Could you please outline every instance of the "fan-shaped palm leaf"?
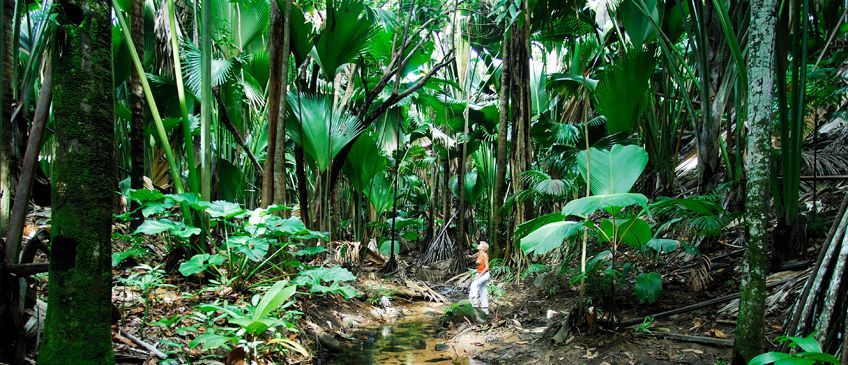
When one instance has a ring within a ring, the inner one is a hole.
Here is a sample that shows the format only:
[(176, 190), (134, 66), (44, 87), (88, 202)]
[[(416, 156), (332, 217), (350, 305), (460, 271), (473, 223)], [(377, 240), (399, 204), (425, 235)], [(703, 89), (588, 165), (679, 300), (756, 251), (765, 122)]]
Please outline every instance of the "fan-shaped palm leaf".
[(323, 72), (331, 81), (342, 66), (353, 61), (357, 57), (367, 52), (368, 48), (375, 33), (375, 24), (374, 19), (367, 16), (364, 5), (361, 1), (353, 0), (340, 0), (337, 5), (335, 0), (327, 0), (327, 19), (315, 46), (315, 54)]
[(343, 147), (360, 134), (362, 130), (355, 116), (348, 113), (333, 112), (331, 100), (326, 95), (308, 96), (302, 96), (300, 101), (294, 92), (290, 92), (288, 98), (289, 111), (291, 119), (299, 123), (302, 128), (287, 128), (287, 132), (292, 139), (303, 147), (305, 153), (314, 160), (319, 171), (324, 171), (329, 167), (333, 159)]
[(373, 178), (379, 173), (385, 171), (387, 160), (378, 147), (375, 138), (369, 134), (364, 134), (358, 138), (353, 145), (343, 168), (343, 171), (351, 186), (359, 192), (364, 193), (370, 189), (370, 184)]
[[(194, 96), (199, 98), (201, 94), (201, 59), (202, 61), (201, 53), (197, 46), (190, 42), (183, 40), (182, 45), (183, 50), (182, 53), (184, 56), (182, 60), (185, 80), (185, 85)], [(225, 59), (211, 59), (211, 79), (213, 88), (217, 87), (227, 82), (228, 79), (234, 75), (236, 70), (241, 64), (245, 60), (241, 58)]]
[(648, 88), (648, 81), (652, 73), (654, 60), (652, 54), (638, 50), (632, 50), (627, 53), (613, 65), (604, 72), (603, 78), (596, 87), (597, 108), (607, 121), (607, 130), (611, 133), (632, 131), (635, 123), (641, 114), (646, 92)]

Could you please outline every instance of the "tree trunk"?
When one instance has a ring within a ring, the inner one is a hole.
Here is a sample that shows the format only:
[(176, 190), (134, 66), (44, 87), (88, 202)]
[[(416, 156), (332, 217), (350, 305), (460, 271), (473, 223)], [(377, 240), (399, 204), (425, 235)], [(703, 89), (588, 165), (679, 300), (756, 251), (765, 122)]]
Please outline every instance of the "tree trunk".
[(288, 71), (282, 68), (282, 53), (280, 49), (283, 39), (284, 18), (276, 1), (271, 1), (271, 14), (269, 36), (269, 66), (268, 99), (267, 103), (268, 107), (267, 135), (268, 137), (261, 192), (261, 206), (266, 207), (274, 202), (275, 166), (278, 121), (281, 99), (281, 89), (282, 73)]
[[(142, 189), (144, 185), (144, 121), (144, 95), (138, 73), (130, 71), (129, 90), (130, 88), (129, 102), (131, 110), (130, 132), (129, 137), (131, 161), (130, 174), (130, 188), (135, 189)], [(140, 40), (144, 39), (144, 25), (143, 8), (144, 2), (140, 0), (131, 0), (130, 16), (131, 30), (134, 39), (139, 41), (133, 43), (140, 58), (144, 59), (144, 45)], [(133, 227), (139, 225), (143, 218), (140, 208), (135, 213), (136, 220), (132, 222)], [(134, 210), (139, 207), (139, 203), (131, 201), (130, 210)]]
[(15, 15), (15, 1), (9, 0), (0, 0), (1, 11), (0, 28), (0, 133), (0, 237), (5, 237), (7, 232), (11, 208), (12, 191), (13, 187), (11, 166), (12, 138), (11, 108), (12, 92), (11, 82), (14, 71), (14, 47), (12, 26)]
[(501, 257), (502, 250), (509, 245), (506, 229), (503, 225), (503, 217), (501, 213), (501, 208), (504, 202), (506, 191), (507, 149), (508, 142), (507, 137), (509, 118), (510, 69), (509, 60), (509, 32), (504, 34), (503, 46), (501, 82), (499, 96), (499, 114), (498, 135), (496, 149), (496, 168), (495, 185), (493, 190), (492, 219), (490, 236), (492, 257)]
[[(829, 232), (820, 250), (818, 259), (809, 276), (800, 295), (794, 305), (786, 326), (786, 335), (803, 337), (815, 331), (816, 337), (824, 352), (835, 354), (841, 345), (839, 339), (846, 336), (845, 318), (848, 311), (848, 271), (846, 261), (848, 254), (848, 214), (848, 194), (843, 200)], [(848, 360), (847, 349), (843, 348), (842, 361)], [(781, 345), (780, 351), (788, 351), (785, 345)]]
[(765, 255), (766, 242), (768, 237), (768, 207), (771, 134), (770, 128), (773, 97), (773, 63), (776, 0), (753, 0), (751, 6), (749, 34), (748, 73), (749, 77), (748, 98), (748, 126), (747, 154), (745, 163), (747, 176), (745, 212), (748, 231), (740, 292), (740, 301), (734, 348), (734, 363), (743, 364), (761, 352), (764, 327), (765, 303), (765, 280), (766, 276)]
[[(716, 88), (719, 84), (721, 72), (725, 66), (725, 61), (716, 57), (717, 52), (711, 48), (709, 39), (714, 38), (721, 39), (721, 33), (716, 37), (716, 31), (720, 31), (710, 15), (713, 11), (709, 2), (689, 1), (694, 16), (690, 17), (692, 23), (690, 30), (695, 39), (694, 43), (700, 83), (701, 123), (697, 125), (695, 130), (698, 153), (697, 167), (699, 172), (698, 191), (703, 194), (713, 189), (718, 185), (720, 165), (719, 130), (721, 118), (721, 110), (714, 103), (719, 101), (716, 95)], [(720, 42), (716, 46), (725, 47)]]
[(200, 145), (201, 151), (201, 196), (204, 201), (212, 201), (212, 188), (213, 160), (212, 153), (211, 128), (213, 108), (212, 97), (211, 62), (212, 58), (211, 19), (211, 1), (207, 0), (203, 0), (202, 5), (201, 29), (200, 34), (201, 66), (201, 114), (200, 118), (201, 132), (201, 141)]
[(290, 27), (289, 25), (292, 0), (286, 0), (285, 10), (283, 8), (283, 33), (281, 49), (281, 69), (280, 92), (278, 112), (277, 128), (275, 148), (275, 156), (274, 161), (276, 165), (274, 169), (275, 176), (274, 179), (274, 204), (286, 205), (287, 201), (286, 194), (287, 189), (285, 148), (286, 132), (286, 121), (288, 73), (290, 54)]
[[(520, 27), (517, 22), (511, 29), (510, 41), (511, 47), (509, 52), (511, 84), (512, 128), (513, 143), (512, 156), (512, 182), (515, 192), (523, 191), (524, 187), (520, 178), (521, 173), (531, 168), (532, 148), (530, 137), (530, 87), (529, 83), (530, 77), (529, 61), (530, 59), (528, 22), (525, 20)], [(518, 225), (532, 218), (533, 202), (529, 201), (517, 202), (514, 211), (514, 224)]]
[(39, 353), (39, 364), (114, 364), (111, 339), (111, 249), (112, 195), (117, 187), (113, 173), (114, 107), (111, 62), (111, 3), (103, 1), (63, 0), (58, 32), (59, 48), (55, 63), (54, 112), (56, 128), (56, 155), (53, 190), (52, 233), (50, 259), (48, 309), (46, 317), (44, 342)]
[(449, 147), (446, 145), (446, 155), (443, 161), (443, 168), (442, 191), (443, 197), (442, 208), (444, 224), (446, 225), (446, 230), (451, 217), (451, 205), (452, 193), (450, 187), (450, 172), (451, 168), (450, 163)]

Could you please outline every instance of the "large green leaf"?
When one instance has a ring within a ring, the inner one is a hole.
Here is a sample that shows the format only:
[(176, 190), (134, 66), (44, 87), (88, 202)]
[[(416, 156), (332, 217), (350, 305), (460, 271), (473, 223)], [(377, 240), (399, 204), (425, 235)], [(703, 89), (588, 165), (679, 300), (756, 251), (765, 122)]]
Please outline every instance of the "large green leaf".
[(662, 279), (659, 273), (641, 273), (636, 278), (634, 290), (636, 297), (642, 302), (652, 303), (657, 300), (662, 292)]
[(647, 241), (647, 247), (648, 247), (662, 254), (666, 254), (674, 251), (678, 249), (681, 245), (680, 241), (672, 239), (661, 239), (655, 238)]
[(625, 243), (631, 247), (639, 249), (645, 246), (652, 238), (652, 234), (650, 226), (647, 222), (639, 218), (630, 218), (628, 219), (619, 219), (615, 220), (615, 229), (613, 229), (613, 220), (609, 219), (605, 219), (600, 222), (600, 228), (604, 234), (600, 236), (604, 242), (609, 242), (614, 238), (620, 243)]
[(366, 53), (376, 30), (374, 20), (366, 16), (365, 6), (361, 0), (339, 0), (337, 5), (335, 0), (327, 0), (327, 16), (324, 26), (319, 35), (315, 47), (316, 58), (324, 74), (328, 79), (332, 80), (341, 67), (348, 63), (353, 62), (357, 57)]
[(225, 259), (222, 255), (216, 254), (212, 255), (208, 254), (198, 254), (180, 265), (179, 270), (182, 275), (189, 276), (200, 273), (212, 266), (222, 265)]
[(356, 278), (351, 272), (344, 268), (336, 266), (331, 268), (321, 267), (303, 271), (292, 282), (299, 285), (318, 285), (322, 282), (329, 283), (337, 283), (351, 281), (355, 280)]
[(583, 222), (562, 221), (547, 224), (537, 229), (520, 240), (520, 246), (523, 251), (528, 254), (542, 255), (551, 251), (561, 246), (564, 240), (580, 232), (584, 225)]
[(643, 171), (648, 161), (648, 155), (644, 148), (633, 145), (614, 145), (610, 150), (590, 149), (588, 161), (586, 151), (582, 151), (577, 154), (578, 168), (585, 181), (588, 176), (592, 195), (600, 195), (618, 193), (628, 193), (631, 189)]
[(270, 23), (270, 3), (266, 1), (238, 1), (238, 21), (241, 45), (241, 49), (248, 49), (251, 44), (255, 41), (263, 41), (262, 36), (267, 33)]
[(268, 290), (254, 310), (252, 318), (258, 320), (266, 318), (274, 310), (295, 294), (296, 288), (294, 285), (286, 286), (289, 282), (284, 280), (277, 282)]
[[(660, 17), (657, 5), (657, 0), (624, 0), (618, 10), (627, 35), (629, 36), (631, 44), (634, 48), (641, 49), (644, 42), (655, 36), (652, 21), (658, 25), (660, 22)], [(639, 10), (639, 6), (645, 8), (652, 19), (647, 18), (644, 12)]]
[(647, 211), (649, 206), (647, 206), (648, 198), (642, 194), (636, 193), (614, 193), (616, 194), (598, 195), (594, 195), (570, 201), (566, 205), (562, 210), (562, 214), (567, 217), (572, 215), (584, 218), (588, 218), (592, 214), (598, 211), (603, 210), (611, 214), (616, 214), (623, 208), (634, 205), (639, 205)]
[(364, 192), (367, 188), (374, 176), (381, 172), (385, 171), (387, 159), (378, 147), (374, 137), (369, 134), (364, 134), (359, 137), (353, 145), (349, 153), (344, 165), (343, 171), (349, 182), (353, 188), (360, 192)]
[[(201, 53), (198, 47), (185, 39), (181, 45), (183, 57), (182, 64), (185, 80), (185, 85), (194, 96), (199, 99), (201, 94), (201, 68), (202, 60)], [(218, 87), (226, 83), (229, 78), (234, 77), (241, 60), (237, 59), (211, 59), (211, 77), (212, 87)]]
[(362, 132), (356, 117), (350, 114), (332, 110), (331, 99), (325, 95), (307, 96), (301, 96), (299, 101), (296, 92), (291, 92), (288, 96), (289, 113), (294, 121), (300, 124), (300, 129), (296, 125), (285, 129), (292, 139), (303, 147), (304, 151), (316, 164), (320, 171), (325, 171), (331, 164), (333, 159), (341, 150), (347, 144)]
[(364, 193), (374, 208), (377, 214), (382, 214), (392, 207), (394, 199), (392, 190), (393, 188), (388, 180), (382, 175), (378, 175), (372, 179)]
[(226, 241), (226, 245), (230, 248), (245, 255), (245, 257), (252, 261), (257, 262), (262, 261), (268, 252), (270, 246), (271, 240), (266, 238), (247, 236), (232, 236)]
[(632, 132), (642, 112), (645, 102), (649, 79), (653, 72), (653, 54), (639, 50), (631, 50), (604, 71), (603, 76), (596, 88), (597, 107), (600, 113), (605, 117), (607, 129), (611, 134), (621, 132)]
[(516, 227), (514, 234), (514, 238), (520, 239), (524, 237), (543, 226), (547, 224), (561, 221), (566, 217), (560, 212), (555, 212), (547, 214), (535, 218), (525, 222)]
[[(315, 37), (313, 24), (306, 19), (302, 8), (296, 4), (292, 4), (290, 14), (289, 24), (290, 30), (290, 42), (291, 52), (295, 59), (295, 66), (300, 67), (307, 58), (313, 47), (313, 38)], [(278, 4), (283, 3), (280, 9), (284, 9), (285, 4), (285, 0), (277, 0)]]

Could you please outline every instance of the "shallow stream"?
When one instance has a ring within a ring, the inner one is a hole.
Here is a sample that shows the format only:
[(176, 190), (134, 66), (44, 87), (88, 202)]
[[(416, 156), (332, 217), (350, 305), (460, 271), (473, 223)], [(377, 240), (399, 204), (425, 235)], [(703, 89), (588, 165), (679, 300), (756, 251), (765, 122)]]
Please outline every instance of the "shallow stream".
[(403, 307), (403, 314), (396, 322), (392, 323), (363, 328), (354, 332), (352, 341), (339, 353), (328, 360), (327, 364), (340, 365), (406, 365), (429, 364), (443, 365), (447, 364), (464, 365), (485, 365), (481, 361), (472, 359), (461, 349), (457, 350), (457, 346), (467, 347), (475, 344), (464, 344), (448, 343), (447, 339), (440, 337), (437, 327), (440, 310), (427, 305), (412, 307)]

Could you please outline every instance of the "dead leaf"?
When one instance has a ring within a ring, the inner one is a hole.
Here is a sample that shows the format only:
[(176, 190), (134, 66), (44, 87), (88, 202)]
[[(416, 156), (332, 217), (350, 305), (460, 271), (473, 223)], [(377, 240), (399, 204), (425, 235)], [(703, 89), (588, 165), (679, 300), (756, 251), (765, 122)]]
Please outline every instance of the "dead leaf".
[(586, 354), (582, 356), (583, 358), (588, 359), (592, 359), (596, 358), (599, 354), (599, 352), (595, 352), (596, 348), (587, 348), (586, 350)]
[(722, 331), (719, 329), (714, 328), (707, 331), (709, 332), (707, 333), (716, 338), (724, 339), (728, 338), (727, 334), (726, 334)]
[(681, 352), (689, 352), (700, 355), (702, 355), (705, 353), (701, 350), (697, 349), (688, 348), (686, 349), (682, 349)]
[(245, 360), (246, 354), (245, 350), (241, 347), (237, 347), (229, 352), (226, 357), (225, 362), (226, 365), (245, 365)]

